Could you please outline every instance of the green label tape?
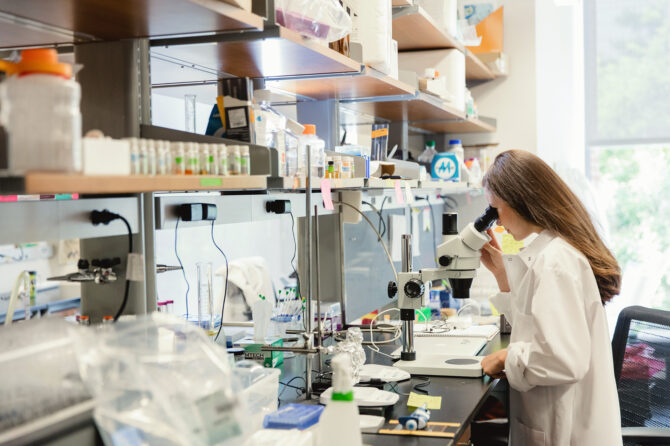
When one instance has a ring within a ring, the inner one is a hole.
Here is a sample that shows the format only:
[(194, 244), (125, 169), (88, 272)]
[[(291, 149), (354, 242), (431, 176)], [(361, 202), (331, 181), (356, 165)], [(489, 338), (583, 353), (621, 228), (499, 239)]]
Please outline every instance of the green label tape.
[(218, 186), (222, 186), (222, 178), (201, 178), (200, 181), (200, 185), (204, 187)]

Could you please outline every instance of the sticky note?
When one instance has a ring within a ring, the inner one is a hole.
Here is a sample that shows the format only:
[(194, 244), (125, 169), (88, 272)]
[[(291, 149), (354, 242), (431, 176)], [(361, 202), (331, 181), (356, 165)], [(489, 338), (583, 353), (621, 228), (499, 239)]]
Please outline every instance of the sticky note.
[(395, 180), (394, 183), (396, 199), (399, 205), (400, 204), (405, 204), (405, 201), (402, 192), (400, 182), (399, 180)]
[(404, 185), (405, 196), (408, 204), (410, 204), (410, 205), (414, 203), (414, 197), (408, 182), (405, 182)]
[(441, 409), (442, 396), (421, 395), (414, 392), (410, 392), (407, 404), (408, 407), (420, 407), (424, 404), (427, 404), (427, 410), (437, 410)]
[(321, 181), (321, 192), (324, 206), (326, 210), (334, 210), (334, 206), (332, 201), (331, 192), (331, 184), (330, 179), (324, 177)]

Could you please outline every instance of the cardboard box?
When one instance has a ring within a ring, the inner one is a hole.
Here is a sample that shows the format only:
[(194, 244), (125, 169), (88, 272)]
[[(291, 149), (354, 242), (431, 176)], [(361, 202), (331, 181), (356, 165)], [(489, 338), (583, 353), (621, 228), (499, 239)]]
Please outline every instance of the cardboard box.
[(253, 336), (249, 336), (235, 342), (234, 347), (245, 348), (245, 354), (244, 359), (247, 359), (261, 362), (264, 367), (276, 367), (283, 363), (283, 352), (277, 351), (262, 351), (260, 347), (267, 345), (277, 347), (283, 347), (283, 339), (276, 337), (265, 337), (265, 344), (257, 343), (253, 338)]

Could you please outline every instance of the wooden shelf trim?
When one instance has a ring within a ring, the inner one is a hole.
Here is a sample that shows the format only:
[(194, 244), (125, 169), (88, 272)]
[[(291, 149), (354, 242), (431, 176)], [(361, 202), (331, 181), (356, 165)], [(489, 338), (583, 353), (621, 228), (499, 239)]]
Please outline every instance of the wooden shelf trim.
[(394, 13), (393, 18), (393, 37), (398, 43), (398, 47), (399, 51), (413, 50), (438, 49), (454, 48), (464, 51), (464, 46), (454, 37), (448, 34), (440, 28), (424, 9), (417, 5), (413, 5), (402, 9)]
[(213, 176), (172, 175), (160, 176), (88, 176), (72, 174), (41, 172), (32, 172), (25, 175), (25, 194), (32, 194), (75, 193), (84, 194), (116, 194), (169, 191), (238, 190), (248, 190), (265, 189), (267, 184), (267, 176), (233, 176), (229, 177)]

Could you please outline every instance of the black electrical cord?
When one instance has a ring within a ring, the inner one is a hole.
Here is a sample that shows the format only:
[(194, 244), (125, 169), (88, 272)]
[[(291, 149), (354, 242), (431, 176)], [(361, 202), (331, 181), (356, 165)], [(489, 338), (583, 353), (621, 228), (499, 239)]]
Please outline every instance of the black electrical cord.
[(220, 325), (214, 340), (217, 341), (221, 331), (223, 324), (223, 317), (224, 313), (227, 294), (228, 282), (229, 269), (229, 265), (227, 257), (223, 250), (219, 246), (216, 242), (214, 235), (214, 228), (215, 220), (212, 220), (211, 229), (211, 238), (214, 245), (224, 257), (226, 268), (226, 272), (224, 286), (224, 293), (222, 302), (221, 317)]
[(281, 403), (281, 397), (284, 392), (285, 392), (286, 388), (290, 387), (303, 393), (304, 393), (305, 389), (303, 388), (296, 388), (295, 386), (291, 386), (290, 384), (297, 379), (300, 379), (306, 384), (305, 378), (301, 376), (295, 376), (286, 383), (280, 381), (279, 384), (285, 386), (282, 390), (278, 395), (278, 404), (280, 407)]
[[(114, 321), (117, 321), (125, 309), (128, 300), (130, 280), (126, 278), (125, 288), (124, 295), (121, 305), (114, 317)], [(122, 220), (126, 226), (128, 233), (128, 245), (129, 243), (128, 252), (130, 254), (133, 252), (132, 231), (129, 223), (126, 218), (120, 215), (116, 214), (117, 218)]]
[[(379, 209), (381, 218), (383, 219), (383, 214), (384, 206), (386, 202), (389, 197), (385, 196)], [(384, 230), (382, 233), (381, 228), (381, 222), (382, 224), (381, 220), (378, 226), (378, 233), (379, 231), (382, 237), (386, 234), (387, 227), (386, 224), (385, 220), (383, 223), (384, 223)]]
[(186, 275), (184, 267), (182, 262), (179, 256), (177, 246), (178, 237), (177, 236), (178, 232), (178, 228), (181, 217), (177, 215), (177, 219), (175, 227), (174, 242), (174, 249), (175, 255), (180, 265), (183, 277), (186, 284), (186, 293), (185, 297), (186, 301), (186, 319), (188, 320), (189, 311), (188, 306), (188, 296), (190, 289), (190, 285)]
[(438, 195), (438, 197), (444, 201), (444, 203), (448, 210), (455, 210), (459, 205), (457, 200), (456, 200), (452, 197), (445, 195)]
[[(386, 224), (383, 218), (383, 216), (380, 210), (376, 209), (370, 202), (363, 200), (362, 199), (362, 204), (365, 204), (369, 206), (372, 210), (376, 212), (379, 217), (380, 222), (380, 226), (378, 226), (378, 229), (382, 236), (386, 231)], [(380, 228), (380, 227), (382, 223), (384, 227), (383, 232)]]
[[(295, 219), (292, 211), (288, 211), (291, 218), (292, 226), (292, 230), (291, 230), (294, 246), (294, 250), (292, 258), (290, 263), (296, 277), (297, 285), (297, 296), (300, 301), (300, 305), (302, 306), (302, 298), (301, 293), (300, 280), (299, 275), (295, 266), (295, 261), (297, 254), (297, 242), (295, 234)], [(303, 328), (306, 329), (305, 313), (303, 310), (302, 314), (302, 318)]]
[[(132, 236), (132, 231), (129, 223), (126, 218), (118, 214), (109, 211), (106, 209), (102, 211), (93, 210), (89, 215), (92, 224), (96, 226), (102, 223), (106, 225), (115, 220), (119, 219), (123, 221), (126, 226), (128, 233), (128, 256), (132, 253), (133, 249)], [(114, 317), (113, 321), (117, 321), (125, 309), (128, 299), (130, 282), (126, 274), (126, 281), (124, 295), (121, 305)], [(23, 249), (22, 251), (22, 257), (23, 255)]]

